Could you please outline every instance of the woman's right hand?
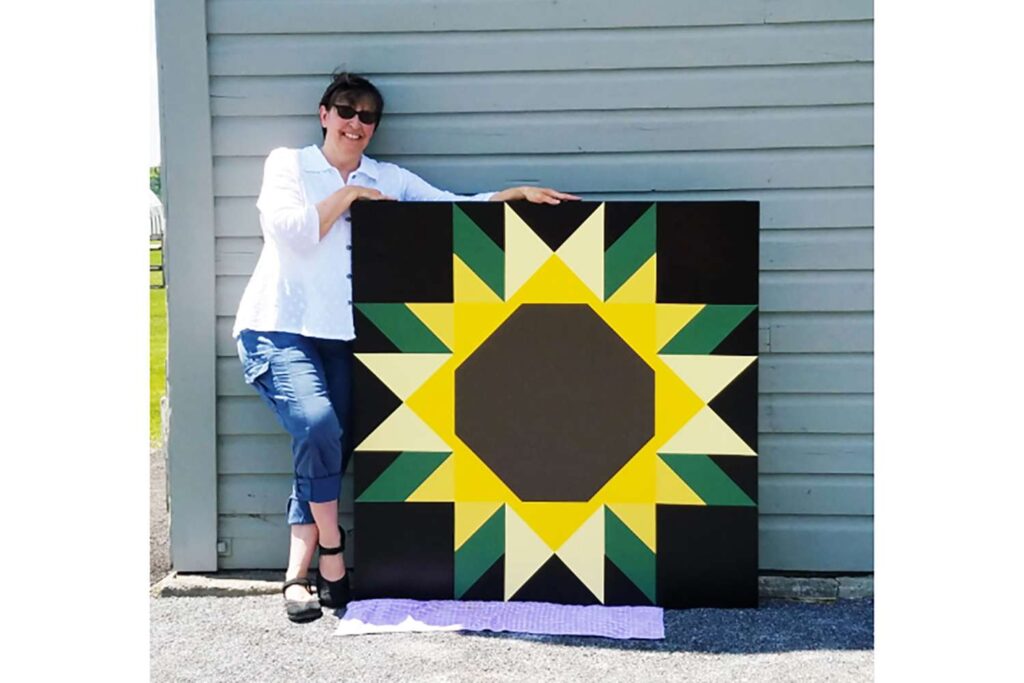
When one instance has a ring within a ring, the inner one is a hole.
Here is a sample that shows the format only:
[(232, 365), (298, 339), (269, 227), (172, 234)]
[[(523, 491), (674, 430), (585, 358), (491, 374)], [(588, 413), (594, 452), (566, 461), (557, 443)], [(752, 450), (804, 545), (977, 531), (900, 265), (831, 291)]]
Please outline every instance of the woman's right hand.
[(394, 198), (383, 194), (379, 190), (362, 186), (354, 185), (349, 185), (338, 191), (348, 193), (348, 205), (355, 201), (360, 199), (375, 200), (394, 200)]
[(394, 198), (386, 195), (375, 189), (356, 185), (346, 185), (315, 205), (319, 216), (320, 240), (326, 235), (340, 216), (346, 212), (354, 201), (362, 199), (369, 200), (394, 200)]

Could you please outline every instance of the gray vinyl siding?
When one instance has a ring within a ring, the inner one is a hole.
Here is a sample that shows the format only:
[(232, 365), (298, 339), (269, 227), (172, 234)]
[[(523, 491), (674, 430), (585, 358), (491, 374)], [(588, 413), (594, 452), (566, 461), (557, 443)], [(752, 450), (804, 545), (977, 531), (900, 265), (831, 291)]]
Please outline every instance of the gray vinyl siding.
[[(287, 531), (283, 514), (290, 474), (289, 441), (255, 393), (242, 382), (230, 332), (236, 307), (261, 247), (255, 201), (265, 154), (278, 145), (299, 146), (320, 141), (315, 107), (330, 71), (340, 66), (371, 76), (387, 97), (387, 116), (368, 153), (406, 166), (440, 187), (468, 193), (527, 183), (552, 186), (593, 199), (753, 199), (761, 201), (760, 552), (762, 570), (844, 572), (873, 571), (873, 6), (860, 0), (736, 0), (722, 3), (670, 0), (629, 3), (536, 0), (323, 2), (279, 0), (207, 0), (215, 267), (216, 430), (218, 537), (230, 543), (230, 554), (218, 559), (222, 568), (280, 568), (286, 564)], [(343, 523), (351, 528), (351, 487), (345, 486)]]

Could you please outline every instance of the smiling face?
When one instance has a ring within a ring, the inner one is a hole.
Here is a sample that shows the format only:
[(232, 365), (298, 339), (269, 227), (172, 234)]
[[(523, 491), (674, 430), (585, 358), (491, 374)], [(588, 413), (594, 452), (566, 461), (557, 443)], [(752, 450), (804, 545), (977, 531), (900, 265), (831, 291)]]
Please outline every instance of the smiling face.
[[(341, 117), (335, 106), (329, 107), (320, 106), (320, 119), (322, 127), (326, 130), (324, 142), (324, 146), (333, 148), (346, 157), (358, 157), (362, 155), (376, 129), (376, 124), (365, 124), (355, 115), (347, 119)], [(366, 97), (354, 99), (341, 95), (335, 99), (335, 104), (347, 105), (359, 112), (366, 111), (376, 111), (372, 98)]]

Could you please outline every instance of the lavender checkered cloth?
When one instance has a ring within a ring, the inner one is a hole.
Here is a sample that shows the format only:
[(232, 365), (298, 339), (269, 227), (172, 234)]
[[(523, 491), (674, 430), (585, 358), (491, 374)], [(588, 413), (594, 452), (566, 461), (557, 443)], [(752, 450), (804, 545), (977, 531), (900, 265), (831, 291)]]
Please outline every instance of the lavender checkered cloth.
[(405, 599), (375, 599), (350, 602), (335, 635), (405, 631), (465, 630), (470, 631), (510, 631), (523, 633), (553, 635), (597, 636), (619, 639), (664, 639), (664, 615), (661, 607), (591, 605), (585, 606), (529, 602), (452, 601), (448, 600), (420, 601)]

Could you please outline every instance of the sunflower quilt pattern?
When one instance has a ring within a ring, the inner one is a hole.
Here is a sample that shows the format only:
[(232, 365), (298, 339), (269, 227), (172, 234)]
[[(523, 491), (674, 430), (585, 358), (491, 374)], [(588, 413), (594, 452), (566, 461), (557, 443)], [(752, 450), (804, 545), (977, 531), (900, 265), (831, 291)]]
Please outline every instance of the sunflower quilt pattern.
[(354, 588), (357, 598), (400, 597), (420, 599), (525, 600), (575, 604), (690, 606), (752, 606), (757, 604), (757, 459), (758, 203), (754, 202), (573, 202), (555, 206), (512, 203), (412, 203), (358, 202), (353, 207), (353, 295), (355, 322), (352, 437), (356, 535)]

